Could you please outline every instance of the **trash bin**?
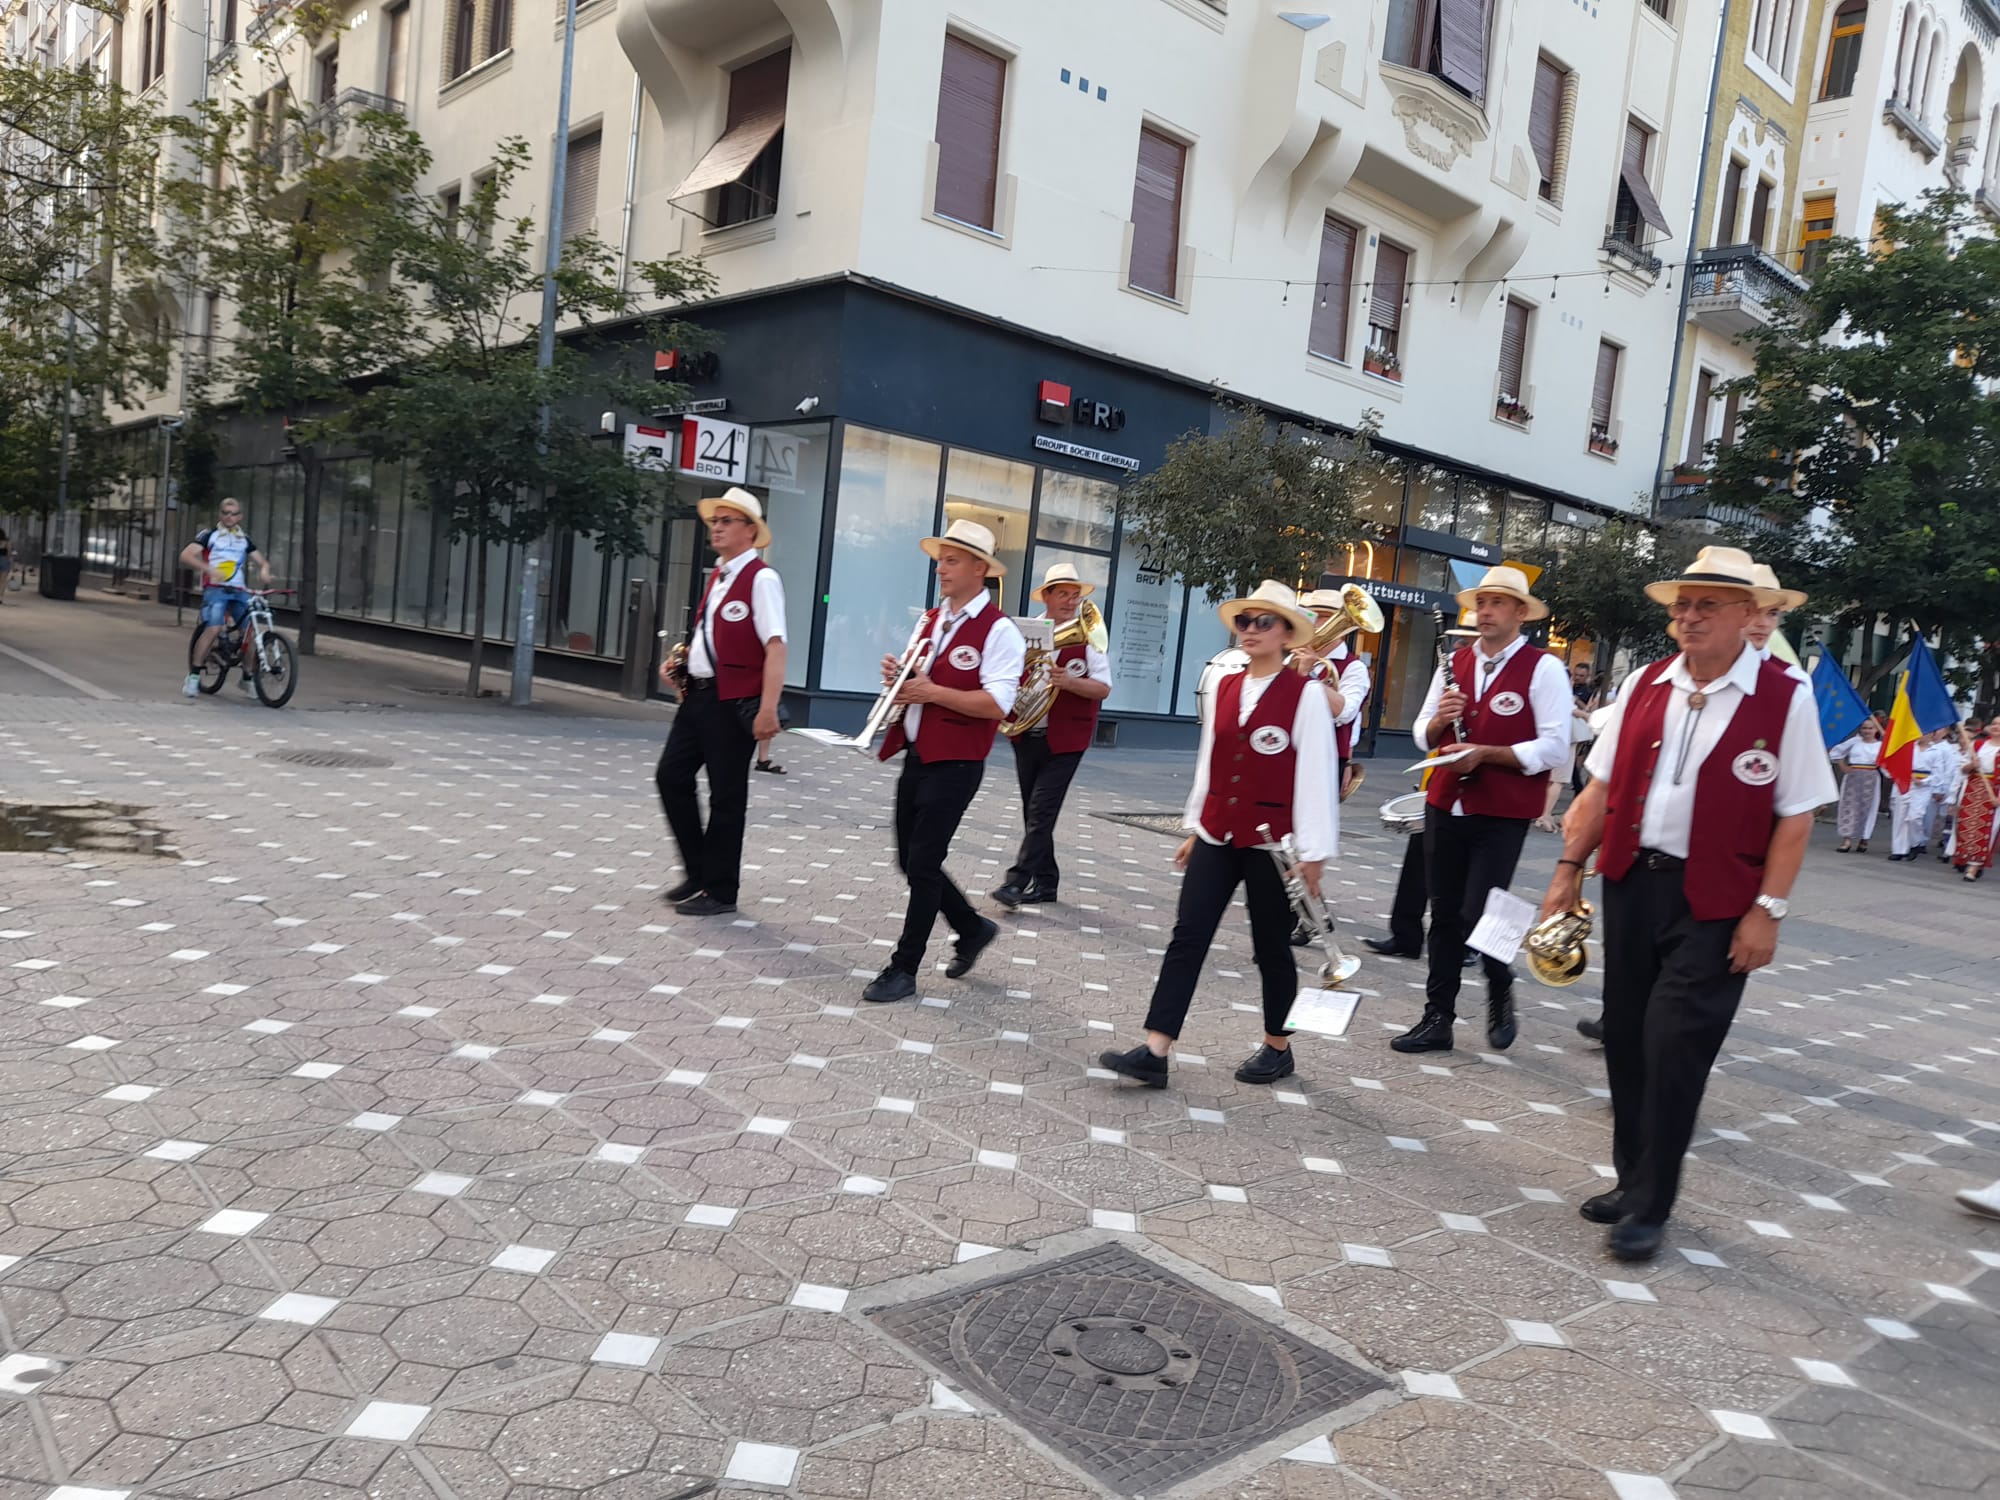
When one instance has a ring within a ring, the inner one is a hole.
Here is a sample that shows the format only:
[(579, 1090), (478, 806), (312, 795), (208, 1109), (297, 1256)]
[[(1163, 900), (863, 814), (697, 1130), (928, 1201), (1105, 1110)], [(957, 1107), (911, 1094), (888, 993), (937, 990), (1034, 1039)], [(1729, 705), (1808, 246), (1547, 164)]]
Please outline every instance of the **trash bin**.
[(41, 560), (39, 571), (39, 592), (43, 597), (59, 600), (74, 600), (80, 580), (82, 559), (78, 556), (63, 556), (45, 555)]

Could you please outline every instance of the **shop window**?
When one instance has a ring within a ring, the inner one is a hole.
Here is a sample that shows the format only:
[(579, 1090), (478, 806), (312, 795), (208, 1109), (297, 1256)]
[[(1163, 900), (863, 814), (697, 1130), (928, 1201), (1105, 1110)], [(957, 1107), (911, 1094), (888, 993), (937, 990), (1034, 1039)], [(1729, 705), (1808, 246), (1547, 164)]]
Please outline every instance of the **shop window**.
[(1835, 12), (1832, 33), (1823, 71), (1820, 98), (1825, 99), (1847, 98), (1851, 95), (1860, 59), (1868, 0), (1845, 0)]
[(1548, 503), (1542, 499), (1511, 492), (1507, 497), (1502, 537), (1504, 554), (1510, 559), (1522, 561), (1539, 561), (1542, 557), (1549, 512)]
[(1464, 540), (1488, 544), (1499, 542), (1500, 496), (1498, 492), (1468, 477), (1459, 484), (1456, 534)]
[(788, 95), (790, 50), (786, 49), (735, 69), (729, 76), (724, 131), (669, 196), (673, 201), (713, 193), (710, 223), (719, 228), (774, 217), (782, 169), (782, 147)]
[(772, 545), (761, 555), (784, 579), (786, 596), (787, 686), (806, 686), (814, 604), (818, 596), (818, 565), (830, 447), (830, 424), (821, 422), (755, 428), (750, 443), (748, 482), (761, 496), (773, 535)]
[(1343, 362), (1347, 359), (1349, 318), (1352, 299), (1352, 279), (1359, 231), (1352, 225), (1329, 215), (1323, 222), (1317, 270), (1316, 298), (1310, 321), (1308, 353)]
[(954, 35), (945, 36), (935, 137), (938, 155), (934, 211), (937, 215), (990, 231), (996, 228), (996, 208), (1007, 59)]
[[(1153, 554), (1142, 538), (1127, 530), (1122, 539), (1110, 604), (1108, 626), (1114, 687), (1105, 705), (1110, 710), (1151, 714), (1194, 713), (1192, 693), (1177, 693), (1176, 670), (1187, 589), (1153, 561)], [(1178, 679), (1191, 687), (1200, 674), (1197, 662), (1191, 675), (1184, 666)], [(1223, 642), (1209, 647), (1202, 659), (1222, 647)]]
[(917, 544), (935, 531), (942, 449), (937, 444), (849, 425), (843, 436), (832, 554), (827, 589), (821, 684), (824, 689), (875, 695), (880, 689), (880, 658), (902, 649), (928, 599), (930, 561)]
[(1187, 145), (1150, 128), (1141, 128), (1131, 218), (1131, 240), (1127, 280), (1131, 286), (1171, 300), (1178, 300), (1180, 243)]
[[(1435, 669), (1436, 622), (1429, 610), (1397, 609), (1389, 636), (1388, 648), (1377, 668), (1375, 694), (1381, 705), (1380, 728), (1395, 732), (1409, 732), (1421, 708)], [(1436, 559), (1441, 573), (1443, 559)]]
[(1356, 511), (1361, 518), (1393, 531), (1402, 524), (1403, 516), (1405, 481), (1403, 466), (1394, 460), (1384, 460), (1379, 472), (1356, 502)]
[(1457, 480), (1453, 471), (1426, 465), (1414, 470), (1409, 508), (1412, 525), (1429, 530), (1450, 533), (1455, 529)]
[[(1006, 566), (1008, 582), (1017, 586), (1025, 569), (1035, 474), (1034, 466), (956, 448), (948, 456), (944, 506), (945, 524), (962, 519), (974, 521), (994, 532), (999, 557)], [(1017, 607), (1020, 590), (1003, 585), (1002, 597), (1010, 609)]]
[(1831, 196), (1806, 198), (1802, 207), (1799, 264), (1800, 273), (1809, 276), (1815, 274), (1825, 258), (1832, 237), (1835, 218), (1835, 199)]
[(1119, 487), (1113, 482), (1088, 478), (1058, 470), (1043, 469), (1036, 534), (1041, 541), (1108, 551), (1112, 544)]

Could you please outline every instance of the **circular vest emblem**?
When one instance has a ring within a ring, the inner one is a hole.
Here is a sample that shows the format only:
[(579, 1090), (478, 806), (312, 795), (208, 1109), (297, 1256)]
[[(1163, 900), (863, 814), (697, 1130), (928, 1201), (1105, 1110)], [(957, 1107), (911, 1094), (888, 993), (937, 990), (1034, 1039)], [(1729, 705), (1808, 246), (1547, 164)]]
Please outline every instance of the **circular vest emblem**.
[(946, 657), (950, 665), (962, 671), (969, 671), (979, 667), (982, 658), (980, 651), (975, 647), (968, 644), (953, 647)]
[(723, 620), (734, 623), (740, 623), (751, 615), (751, 608), (745, 601), (733, 600), (723, 604), (719, 612)]
[(1767, 750), (1758, 749), (1744, 752), (1736, 757), (1732, 763), (1732, 772), (1739, 781), (1747, 785), (1760, 787), (1769, 785), (1775, 781), (1779, 770), (1778, 757)]
[(1287, 730), (1277, 725), (1267, 725), (1254, 730), (1250, 736), (1251, 747), (1259, 754), (1274, 755), (1281, 753), (1290, 747), (1291, 739)]
[(1510, 691), (1497, 694), (1491, 701), (1491, 711), (1497, 715), (1508, 716), (1520, 713), (1525, 705), (1522, 695)]
[(1066, 675), (1073, 678), (1081, 678), (1086, 674), (1087, 668), (1085, 662), (1080, 659), (1073, 659), (1063, 664), (1063, 669)]

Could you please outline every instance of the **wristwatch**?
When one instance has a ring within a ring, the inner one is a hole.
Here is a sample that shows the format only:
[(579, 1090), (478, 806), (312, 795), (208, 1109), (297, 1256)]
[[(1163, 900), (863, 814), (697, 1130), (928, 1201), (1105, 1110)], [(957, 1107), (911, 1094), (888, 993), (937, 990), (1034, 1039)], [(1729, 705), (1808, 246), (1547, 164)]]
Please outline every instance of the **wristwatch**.
[(1766, 894), (1759, 894), (1754, 904), (1765, 911), (1774, 921), (1782, 921), (1788, 914), (1789, 904), (1786, 899)]

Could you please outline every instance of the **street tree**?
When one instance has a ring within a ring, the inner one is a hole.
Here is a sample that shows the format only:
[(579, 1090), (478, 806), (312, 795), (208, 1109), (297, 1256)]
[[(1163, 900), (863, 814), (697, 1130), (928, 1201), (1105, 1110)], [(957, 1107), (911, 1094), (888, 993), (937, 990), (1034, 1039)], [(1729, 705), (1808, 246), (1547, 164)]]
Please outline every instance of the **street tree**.
[(1666, 612), (1643, 594), (1645, 585), (1671, 573), (1691, 557), (1698, 543), (1691, 535), (1671, 527), (1656, 531), (1636, 521), (1613, 520), (1570, 541), (1561, 559), (1538, 579), (1537, 592), (1549, 605), (1551, 627), (1568, 638), (1588, 637), (1597, 645), (1593, 660), (1601, 670), (1609, 671), (1620, 649), (1629, 649), (1638, 663), (1654, 659), (1675, 649), (1665, 631)]
[(1753, 336), (1757, 365), (1735, 388), (1746, 401), (1735, 444), (1715, 448), (1711, 492), (1717, 500), (1759, 513), (1767, 523), (1734, 537), (1812, 596), (1813, 610), (1872, 641), (1879, 623), (1897, 648), (1883, 659), (1864, 662), (1858, 685), (1864, 693), (1902, 661), (1912, 629), (1936, 635), (1947, 653), (1970, 658), (1981, 638), (2000, 636), (2000, 407), (1988, 393), (2000, 375), (2000, 344), (1984, 335), (2000, 318), (2000, 249), (1961, 195), (1935, 190), (1915, 204), (1884, 203), (1873, 243), (1836, 240), (1790, 312)]
[(1151, 566), (1203, 591), (1212, 602), (1246, 594), (1263, 578), (1313, 589), (1333, 556), (1367, 532), (1356, 505), (1375, 477), (1378, 462), (1369, 444), (1380, 423), (1370, 411), (1354, 435), (1334, 437), (1270, 419), (1252, 407), (1234, 407), (1218, 432), (1185, 434), (1170, 445), (1160, 466), (1126, 486), (1120, 500), (1128, 531), (1138, 537)]

